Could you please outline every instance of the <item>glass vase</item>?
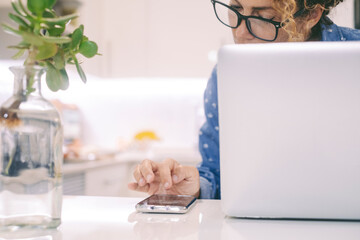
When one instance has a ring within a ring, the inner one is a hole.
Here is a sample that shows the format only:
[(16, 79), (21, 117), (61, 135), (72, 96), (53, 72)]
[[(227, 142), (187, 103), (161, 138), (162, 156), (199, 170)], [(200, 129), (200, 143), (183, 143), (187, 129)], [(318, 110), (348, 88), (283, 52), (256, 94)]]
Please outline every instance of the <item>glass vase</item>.
[(59, 114), (53, 105), (41, 95), (41, 77), (45, 70), (41, 67), (36, 66), (32, 67), (10, 67), (15, 77), (13, 94), (0, 108), (0, 230), (24, 228), (55, 228), (61, 224), (62, 190), (62, 163), (63, 159), (62, 148), (63, 143), (62, 128)]

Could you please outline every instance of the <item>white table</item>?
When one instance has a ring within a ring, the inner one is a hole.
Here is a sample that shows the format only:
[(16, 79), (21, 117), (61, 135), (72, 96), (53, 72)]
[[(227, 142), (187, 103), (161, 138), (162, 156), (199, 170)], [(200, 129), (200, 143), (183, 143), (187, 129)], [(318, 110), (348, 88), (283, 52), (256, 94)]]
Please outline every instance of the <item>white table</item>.
[(142, 199), (135, 198), (93, 197), (82, 197), (64, 196), (62, 223), (58, 230), (37, 230), (14, 233), (0, 233), (0, 239), (73, 240), (88, 240), (157, 239), (161, 240), (178, 239), (202, 239), (206, 240), (217, 239), (275, 240), (302, 239), (310, 240), (314, 239), (339, 240), (360, 240), (360, 222), (318, 221), (291, 221), (269, 220), (249, 220), (228, 218), (223, 215), (220, 208), (220, 200), (199, 200), (192, 210), (187, 214), (182, 215), (166, 214), (147, 214), (135, 212), (134, 205)]

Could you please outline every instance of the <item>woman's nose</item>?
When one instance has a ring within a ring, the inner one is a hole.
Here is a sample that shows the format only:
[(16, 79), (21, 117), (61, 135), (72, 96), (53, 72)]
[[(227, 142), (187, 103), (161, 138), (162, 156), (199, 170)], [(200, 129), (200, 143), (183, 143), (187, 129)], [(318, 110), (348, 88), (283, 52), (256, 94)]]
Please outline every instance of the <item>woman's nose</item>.
[(254, 38), (251, 34), (247, 28), (245, 20), (242, 20), (240, 25), (235, 29), (232, 31), (234, 31), (234, 35), (237, 41), (237, 42), (241, 42), (245, 40), (250, 40)]

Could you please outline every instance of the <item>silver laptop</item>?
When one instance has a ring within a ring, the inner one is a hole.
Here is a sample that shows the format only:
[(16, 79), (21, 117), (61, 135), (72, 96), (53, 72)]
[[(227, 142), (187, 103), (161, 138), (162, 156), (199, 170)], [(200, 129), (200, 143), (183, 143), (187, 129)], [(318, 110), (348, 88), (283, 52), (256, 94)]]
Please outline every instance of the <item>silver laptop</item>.
[(225, 46), (219, 51), (218, 68), (218, 88), (220, 139), (221, 196), (223, 210), (226, 215), (240, 217), (322, 219), (360, 219), (360, 42), (314, 42), (312, 43), (283, 43), (240, 45)]

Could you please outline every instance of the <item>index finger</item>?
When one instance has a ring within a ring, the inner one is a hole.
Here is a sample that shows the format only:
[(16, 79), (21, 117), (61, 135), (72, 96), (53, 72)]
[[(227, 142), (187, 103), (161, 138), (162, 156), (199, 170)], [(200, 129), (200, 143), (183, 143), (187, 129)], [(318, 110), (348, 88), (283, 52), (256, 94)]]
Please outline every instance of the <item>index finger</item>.
[(141, 174), (147, 183), (152, 183), (155, 177), (155, 176), (154, 172), (158, 170), (158, 167), (156, 163), (150, 160), (146, 159), (140, 164), (139, 169), (139, 170)]
[(199, 177), (199, 173), (196, 167), (190, 166), (186, 166), (178, 165), (173, 171), (173, 183), (177, 184), (178, 183), (184, 180), (187, 180), (196, 179)]
[(167, 159), (162, 163), (161, 163), (159, 167), (159, 171), (161, 182), (165, 188), (166, 189), (167, 189), (171, 188), (172, 184), (172, 178), (171, 176), (174, 169), (179, 165), (175, 160), (171, 159)]

